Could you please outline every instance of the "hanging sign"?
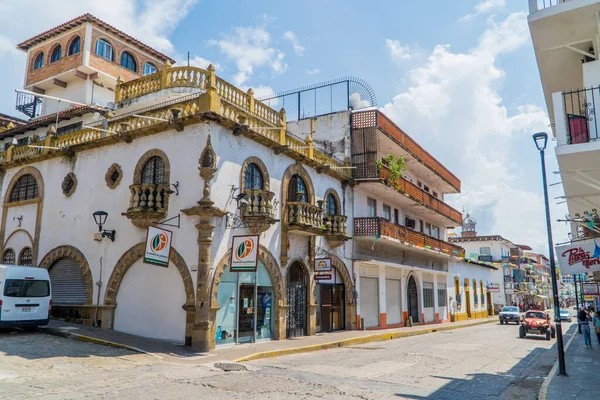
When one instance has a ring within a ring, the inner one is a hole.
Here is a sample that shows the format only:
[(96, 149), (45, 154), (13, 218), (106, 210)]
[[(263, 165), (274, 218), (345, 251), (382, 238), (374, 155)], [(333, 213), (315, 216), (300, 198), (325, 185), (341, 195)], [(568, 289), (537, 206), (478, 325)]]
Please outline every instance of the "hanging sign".
[(564, 275), (578, 273), (585, 273), (589, 272), (600, 271), (600, 248), (595, 239), (587, 241), (583, 241), (556, 247), (556, 251), (561, 269), (561, 273)]
[(314, 275), (314, 279), (317, 280), (331, 280), (332, 278), (332, 274), (330, 273), (317, 273)]
[(581, 289), (584, 296), (595, 296), (599, 295), (598, 284), (596, 283), (582, 283), (581, 285)]
[(172, 232), (155, 226), (149, 226), (147, 232), (145, 253), (144, 255), (143, 262), (149, 264), (156, 265), (168, 268), (172, 237)]
[(500, 284), (498, 283), (489, 283), (487, 287), (488, 291), (493, 292), (500, 292)]
[(230, 269), (233, 272), (253, 272), (257, 270), (259, 239), (259, 235), (251, 235), (249, 236), (234, 236), (232, 245)]
[(332, 267), (331, 266), (331, 258), (324, 258), (320, 259), (315, 259), (314, 262), (314, 271), (317, 272), (324, 272), (331, 271)]

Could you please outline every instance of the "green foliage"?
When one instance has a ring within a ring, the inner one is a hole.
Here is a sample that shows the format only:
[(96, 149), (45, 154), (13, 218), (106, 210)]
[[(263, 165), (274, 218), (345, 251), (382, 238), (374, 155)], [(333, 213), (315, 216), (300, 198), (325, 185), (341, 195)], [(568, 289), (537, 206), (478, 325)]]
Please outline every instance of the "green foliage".
[(396, 156), (393, 154), (388, 154), (387, 156), (380, 160), (375, 161), (378, 173), (383, 166), (387, 167), (390, 171), (393, 182), (401, 178), (406, 169), (406, 163), (405, 159), (402, 155)]

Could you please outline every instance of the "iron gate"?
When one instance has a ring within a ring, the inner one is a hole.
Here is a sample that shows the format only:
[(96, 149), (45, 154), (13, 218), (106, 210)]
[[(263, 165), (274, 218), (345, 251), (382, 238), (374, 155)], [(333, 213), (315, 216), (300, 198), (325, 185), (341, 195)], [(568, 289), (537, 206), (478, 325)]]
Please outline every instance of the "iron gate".
[(418, 307), (418, 293), (416, 283), (414, 277), (410, 276), (408, 283), (407, 293), (408, 295), (408, 304), (409, 314), (412, 318), (413, 322), (419, 322)]
[(307, 293), (306, 277), (302, 265), (296, 261), (290, 267), (288, 272), (287, 287), (287, 304), (288, 302), (287, 318), (286, 337), (289, 338), (293, 337), (304, 336), (306, 331), (306, 315)]

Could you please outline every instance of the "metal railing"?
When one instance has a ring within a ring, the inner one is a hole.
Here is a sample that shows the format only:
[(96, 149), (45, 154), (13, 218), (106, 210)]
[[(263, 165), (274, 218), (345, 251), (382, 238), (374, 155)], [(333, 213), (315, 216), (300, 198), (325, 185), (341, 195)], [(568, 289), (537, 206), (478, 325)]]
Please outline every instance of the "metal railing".
[(562, 3), (568, 2), (572, 0), (534, 0), (537, 1), (537, 10), (540, 10), (558, 5)]
[(377, 217), (368, 217), (364, 218), (354, 218), (354, 236), (358, 237), (363, 236), (381, 237), (382, 236), (393, 238), (417, 247), (434, 251), (445, 254), (449, 256), (464, 257), (464, 250), (463, 248), (406, 227), (391, 222), (386, 219)]
[(567, 144), (574, 144), (585, 143), (599, 139), (598, 128), (598, 122), (596, 116), (596, 108), (600, 103), (600, 87), (592, 87), (592, 88), (563, 92), (563, 102), (565, 114), (567, 137)]

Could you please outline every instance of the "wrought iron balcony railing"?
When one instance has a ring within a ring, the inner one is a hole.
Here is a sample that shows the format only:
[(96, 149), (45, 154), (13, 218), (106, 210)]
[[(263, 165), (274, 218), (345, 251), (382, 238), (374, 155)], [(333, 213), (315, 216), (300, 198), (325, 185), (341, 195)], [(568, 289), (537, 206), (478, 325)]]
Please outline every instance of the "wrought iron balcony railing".
[(30, 118), (34, 118), (39, 116), (41, 109), (42, 99), (31, 94), (18, 92), (17, 95), (15, 108), (20, 112), (26, 115)]
[(359, 237), (371, 236), (373, 237), (380, 236), (385, 236), (402, 241), (416, 247), (438, 252), (449, 256), (464, 257), (464, 249), (458, 246), (424, 234), (394, 223), (382, 218), (374, 217), (369, 217), (365, 218), (354, 218), (354, 236)]
[(584, 89), (567, 92), (563, 92), (563, 101), (565, 113), (567, 137), (567, 143), (572, 144), (589, 143), (587, 142), (598, 140), (600, 137), (598, 130), (599, 126), (596, 114), (596, 109), (600, 104), (600, 87), (594, 87), (592, 88)]

